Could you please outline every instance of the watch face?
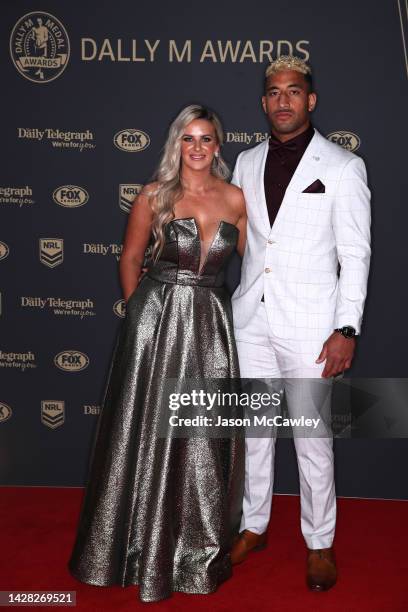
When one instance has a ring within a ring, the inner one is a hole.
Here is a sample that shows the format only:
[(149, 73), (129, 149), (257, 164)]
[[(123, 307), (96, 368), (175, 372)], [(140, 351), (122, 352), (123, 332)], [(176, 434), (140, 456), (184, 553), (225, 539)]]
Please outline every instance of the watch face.
[(349, 326), (346, 326), (342, 328), (343, 335), (348, 338), (351, 338), (355, 336), (355, 330), (353, 327)]

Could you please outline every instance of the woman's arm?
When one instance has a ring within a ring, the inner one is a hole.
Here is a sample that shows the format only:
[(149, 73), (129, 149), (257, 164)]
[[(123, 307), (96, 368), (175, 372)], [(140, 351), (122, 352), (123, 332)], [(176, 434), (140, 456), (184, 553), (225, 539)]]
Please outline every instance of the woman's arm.
[(120, 280), (125, 301), (127, 302), (139, 283), (145, 252), (150, 240), (153, 215), (149, 200), (146, 194), (148, 186), (147, 185), (134, 201), (129, 217), (120, 262)]
[(237, 245), (237, 251), (241, 258), (243, 257), (245, 249), (246, 241), (247, 219), (246, 205), (244, 196), (242, 190), (237, 188), (239, 192), (238, 200), (239, 210), (239, 219), (237, 223), (237, 227), (239, 230), (239, 237)]

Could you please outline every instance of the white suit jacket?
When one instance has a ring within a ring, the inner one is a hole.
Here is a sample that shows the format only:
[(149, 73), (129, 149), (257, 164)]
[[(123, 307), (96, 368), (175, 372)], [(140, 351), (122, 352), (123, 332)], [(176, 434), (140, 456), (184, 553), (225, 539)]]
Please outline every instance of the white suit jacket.
[[(269, 222), (264, 187), (264, 171), (268, 148), (267, 140), (251, 149), (244, 151), (238, 156), (232, 182), (243, 190), (248, 213), (247, 242), (242, 264), (240, 283), (232, 297), (235, 334), (238, 339), (242, 336), (263, 295), (269, 324), (273, 333), (280, 338), (325, 340), (335, 328), (351, 325), (359, 334), (366, 293), (370, 256), (370, 192), (367, 186), (366, 169), (362, 159), (326, 139), (316, 130), (289, 184), (272, 228)], [(325, 185), (325, 193), (303, 193), (304, 189), (318, 179)]]

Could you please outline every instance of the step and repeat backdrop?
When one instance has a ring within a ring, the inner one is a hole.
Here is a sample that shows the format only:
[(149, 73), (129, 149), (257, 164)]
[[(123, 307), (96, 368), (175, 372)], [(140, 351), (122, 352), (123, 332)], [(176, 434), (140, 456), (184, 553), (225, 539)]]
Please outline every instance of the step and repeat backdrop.
[[(126, 311), (117, 276), (128, 212), (143, 184), (150, 180), (158, 163), (170, 121), (185, 104), (201, 103), (217, 110), (225, 129), (224, 155), (232, 169), (238, 153), (268, 137), (268, 127), (260, 106), (264, 69), (270, 60), (292, 52), (311, 62), (319, 99), (313, 123), (327, 138), (363, 157), (366, 163), (373, 197), (373, 256), (364, 326), (351, 376), (368, 377), (407, 377), (406, 286), (407, 205), (406, 135), (407, 83), (407, 8), (404, 0), (340, 0), (328, 3), (321, 0), (282, 2), (212, 1), (197, 5), (181, 1), (142, 3), (125, 0), (74, 3), (64, 0), (38, 2), (12, 0), (1, 3), (0, 76), (2, 85), (0, 203), (0, 481), (4, 485), (82, 486), (86, 479), (90, 450), (115, 338)], [(336, 439), (337, 492), (341, 495), (406, 498), (405, 469), (408, 441), (397, 436), (392, 439)], [(296, 462), (290, 440), (281, 440), (278, 456), (277, 491), (298, 492)], [(238, 256), (229, 275), (231, 292), (239, 279)]]

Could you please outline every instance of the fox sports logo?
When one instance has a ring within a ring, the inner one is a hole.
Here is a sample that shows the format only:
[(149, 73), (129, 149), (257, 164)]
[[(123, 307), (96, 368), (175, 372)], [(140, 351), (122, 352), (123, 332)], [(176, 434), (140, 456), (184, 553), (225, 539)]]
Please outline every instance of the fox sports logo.
[(349, 151), (354, 152), (360, 147), (361, 141), (358, 135), (352, 132), (344, 131), (336, 131), (327, 135), (328, 140), (337, 144)]
[(142, 151), (148, 147), (150, 143), (150, 137), (144, 131), (135, 129), (125, 129), (116, 133), (113, 140), (116, 147), (123, 151), (132, 153)]

